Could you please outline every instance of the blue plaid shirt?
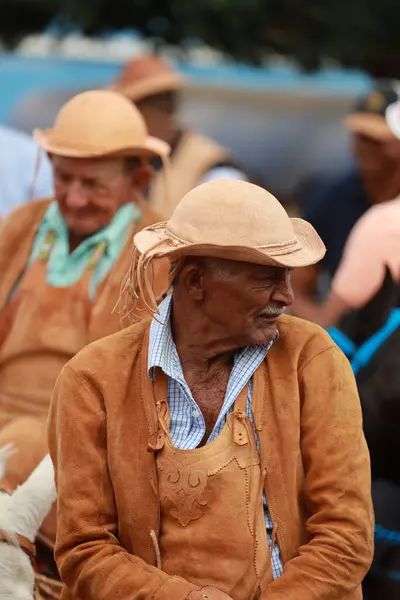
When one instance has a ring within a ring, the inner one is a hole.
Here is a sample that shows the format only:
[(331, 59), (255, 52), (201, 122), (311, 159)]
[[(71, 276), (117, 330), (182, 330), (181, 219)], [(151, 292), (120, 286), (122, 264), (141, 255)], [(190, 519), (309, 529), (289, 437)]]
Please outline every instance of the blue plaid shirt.
[[(170, 321), (172, 298), (172, 293), (159, 306), (158, 320), (153, 319), (150, 330), (148, 365), (149, 377), (152, 378), (155, 366), (161, 368), (168, 378), (168, 399), (170, 414), (170, 435), (175, 446), (180, 449), (187, 450), (198, 447), (206, 432), (205, 420), (185, 380), (182, 367), (172, 335)], [(225, 398), (219, 415), (213, 430), (207, 442), (214, 440), (220, 433), (225, 423), (227, 415), (233, 408), (235, 401), (244, 387), (248, 384), (247, 414), (252, 422), (252, 376), (265, 358), (267, 353), (273, 342), (263, 346), (251, 346), (238, 351), (234, 358), (234, 364), (228, 382)], [(274, 580), (278, 578), (283, 574), (283, 566), (278, 545), (275, 542), (272, 552), (272, 563)], [(272, 549), (272, 536), (273, 524), (264, 496), (264, 510), (268, 541)]]

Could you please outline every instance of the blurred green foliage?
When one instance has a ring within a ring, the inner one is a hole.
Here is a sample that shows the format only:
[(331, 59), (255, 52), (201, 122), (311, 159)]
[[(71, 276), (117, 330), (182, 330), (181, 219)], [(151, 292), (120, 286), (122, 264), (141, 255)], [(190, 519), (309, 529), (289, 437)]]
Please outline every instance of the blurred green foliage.
[(257, 64), (270, 54), (280, 54), (290, 57), (306, 70), (312, 70), (331, 60), (348, 67), (362, 68), (379, 77), (400, 76), (400, 0), (0, 0), (0, 38), (11, 47), (24, 35), (41, 30), (52, 22), (75, 23), (88, 35), (96, 35), (108, 30), (124, 28), (136, 28), (146, 35), (174, 44), (184, 44), (195, 37), (237, 59)]

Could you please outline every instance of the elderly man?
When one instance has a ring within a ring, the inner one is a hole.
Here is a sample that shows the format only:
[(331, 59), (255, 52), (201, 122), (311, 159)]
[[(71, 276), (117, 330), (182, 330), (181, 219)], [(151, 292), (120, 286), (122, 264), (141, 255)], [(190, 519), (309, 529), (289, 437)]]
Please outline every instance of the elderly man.
[(0, 446), (12, 441), (17, 447), (18, 453), (9, 460), (6, 480), (0, 481), (0, 486), (13, 488), (24, 480), (47, 451), (45, 424), (51, 396), (56, 379), (64, 364), (88, 343), (120, 329), (120, 316), (111, 312), (117, 301), (122, 280), (128, 269), (132, 234), (157, 220), (155, 213), (141, 200), (141, 193), (149, 181), (148, 159), (153, 156), (166, 157), (170, 148), (161, 141), (149, 137), (142, 116), (131, 103), (116, 93), (102, 90), (83, 93), (70, 100), (59, 112), (53, 129), (35, 132), (34, 137), (41, 147), (50, 154), (54, 173), (55, 197), (20, 206), (0, 226)]
[(157, 56), (148, 55), (134, 59), (128, 63), (114, 83), (112, 89), (124, 95), (136, 104), (145, 120), (150, 133), (171, 145), (170, 194), (166, 203), (162, 189), (163, 181), (161, 174), (154, 179), (148, 190), (148, 198), (151, 205), (165, 218), (169, 218), (177, 204), (188, 191), (200, 183), (223, 178), (247, 180), (245, 173), (234, 164), (228, 150), (211, 139), (193, 131), (184, 130), (177, 117), (179, 98), (179, 94), (185, 83), (183, 77)]
[[(64, 599), (102, 600), (152, 598), (163, 600), (248, 600), (258, 598), (273, 600), (361, 600), (360, 584), (371, 562), (373, 523), (370, 498), (369, 458), (362, 431), (359, 400), (351, 369), (342, 353), (319, 327), (281, 314), (291, 304), (290, 269), (315, 262), (323, 257), (325, 249), (314, 229), (304, 220), (290, 219), (278, 201), (265, 190), (245, 182), (221, 180), (200, 185), (183, 198), (168, 223), (153, 225), (135, 235), (136, 248), (126, 292), (135, 304), (139, 294), (154, 317), (87, 347), (64, 368), (56, 385), (49, 416), (49, 447), (55, 467), (59, 501), (56, 558), (65, 587)], [(171, 290), (157, 308), (150, 274), (154, 263), (166, 257), (171, 261)]]

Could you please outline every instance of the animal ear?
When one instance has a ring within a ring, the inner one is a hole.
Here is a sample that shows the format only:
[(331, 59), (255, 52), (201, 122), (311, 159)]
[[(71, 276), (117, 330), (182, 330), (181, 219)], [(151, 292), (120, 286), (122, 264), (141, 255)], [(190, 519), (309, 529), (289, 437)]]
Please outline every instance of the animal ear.
[(17, 452), (16, 448), (15, 448), (14, 444), (10, 443), (6, 444), (0, 448), (0, 480), (5, 476), (6, 470), (6, 466), (8, 458)]
[(56, 493), (54, 479), (54, 471), (50, 456), (47, 454), (23, 485), (16, 489), (12, 497), (12, 515), (13, 529), (17, 533), (23, 535), (33, 542), (44, 518), (48, 513), (53, 503), (56, 499)]

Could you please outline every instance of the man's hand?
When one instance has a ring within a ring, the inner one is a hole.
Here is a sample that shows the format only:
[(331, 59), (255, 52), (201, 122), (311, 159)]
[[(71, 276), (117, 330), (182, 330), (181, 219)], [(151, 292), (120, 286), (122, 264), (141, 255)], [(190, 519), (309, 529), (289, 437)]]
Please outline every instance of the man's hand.
[(206, 586), (199, 590), (193, 591), (189, 593), (188, 600), (232, 600), (230, 596), (229, 596), (223, 592), (212, 586)]

